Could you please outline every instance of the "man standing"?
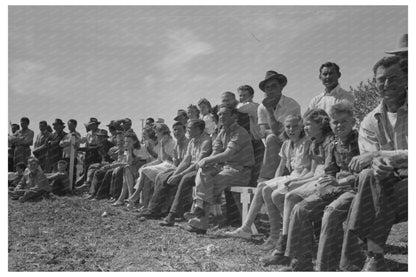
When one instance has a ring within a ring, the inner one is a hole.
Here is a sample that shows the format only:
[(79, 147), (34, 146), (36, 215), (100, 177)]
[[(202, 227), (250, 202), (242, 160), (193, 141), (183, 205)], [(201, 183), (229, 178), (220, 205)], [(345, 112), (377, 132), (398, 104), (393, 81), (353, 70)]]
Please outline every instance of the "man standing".
[(47, 155), (48, 141), (50, 140), (51, 134), (47, 129), (47, 122), (45, 121), (40, 121), (39, 124), (39, 128), (40, 132), (37, 136), (34, 145), (33, 155), (39, 160), (39, 164), (44, 171), (46, 166), (47, 160)]
[(21, 130), (16, 131), (13, 135), (9, 137), (9, 142), (15, 146), (14, 155), (14, 167), (16, 167), (16, 164), (20, 162), (27, 164), (27, 160), (31, 153), (30, 146), (33, 144), (34, 132), (28, 128), (30, 122), (27, 117), (22, 117), (20, 121)]
[(282, 94), (282, 90), (287, 85), (287, 77), (275, 71), (268, 71), (266, 74), (265, 79), (259, 83), (259, 88), (265, 93), (265, 97), (258, 108), (258, 122), (262, 136), (265, 139), (266, 145), (262, 166), (260, 171), (259, 180), (268, 180), (274, 177), (277, 168), (280, 162), (279, 152), (282, 144), (282, 140), (279, 137), (283, 130), (283, 122), (288, 115), (301, 113), (300, 105), (293, 99)]
[(242, 113), (248, 114), (250, 123), (250, 134), (254, 152), (255, 158), (255, 164), (252, 171), (251, 178), (249, 184), (251, 186), (257, 186), (257, 180), (259, 176), (265, 149), (264, 145), (261, 139), (261, 135), (260, 128), (258, 124), (258, 116), (257, 111), (260, 104), (253, 102), (254, 92), (253, 88), (248, 85), (243, 85), (238, 88), (239, 98), (240, 102), (237, 106), (238, 111)]
[(330, 110), (333, 105), (342, 101), (349, 102), (353, 107), (354, 103), (354, 97), (352, 93), (345, 90), (341, 88), (338, 81), (341, 76), (340, 67), (335, 63), (331, 62), (327, 62), (322, 64), (319, 70), (319, 78), (325, 88), (324, 92), (314, 97), (311, 101), (306, 112), (313, 109), (324, 109), (329, 115)]
[(49, 173), (58, 171), (57, 170), (57, 162), (62, 159), (62, 148), (59, 144), (62, 139), (64, 138), (67, 133), (63, 131), (65, 127), (65, 126), (64, 122), (60, 119), (55, 119), (55, 122), (52, 124), (55, 131), (51, 136), (50, 139), (48, 143), (48, 159), (46, 167), (45, 172)]
[[(358, 141), (361, 155), (352, 159), (349, 167), (356, 172), (360, 171), (357, 194), (352, 204), (349, 212), (342, 250), (340, 269), (349, 271), (361, 269), (364, 261), (358, 246), (358, 238), (367, 245), (367, 259), (362, 271), (386, 271), (387, 269), (384, 259), (384, 247), (392, 226), (395, 223), (407, 220), (408, 182), (408, 115), (407, 92), (407, 72), (402, 72), (401, 59), (397, 56), (383, 57), (373, 68), (378, 93), (382, 100), (379, 106), (367, 115), (361, 123)], [(364, 170), (368, 166), (372, 167)]]
[(219, 111), (219, 121), (223, 128), (218, 135), (213, 145), (213, 152), (210, 156), (203, 159), (197, 163), (198, 169), (196, 180), (196, 195), (194, 199), (195, 205), (195, 209), (193, 213), (189, 213), (187, 217), (189, 226), (189, 232), (205, 233), (208, 228), (208, 215), (210, 208), (218, 198), (222, 191), (228, 187), (235, 185), (243, 186), (247, 185), (250, 179), (251, 170), (254, 163), (254, 156), (250, 136), (247, 131), (236, 123), (238, 111), (234, 108), (227, 105), (221, 104)]

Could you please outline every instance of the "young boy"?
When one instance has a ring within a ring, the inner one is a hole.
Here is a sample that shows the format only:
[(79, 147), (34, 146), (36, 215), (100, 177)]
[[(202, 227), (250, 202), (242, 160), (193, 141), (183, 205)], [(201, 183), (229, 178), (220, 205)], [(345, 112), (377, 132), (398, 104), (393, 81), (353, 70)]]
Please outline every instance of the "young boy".
[(39, 165), (39, 160), (33, 157), (29, 157), (28, 162), (28, 167), (25, 171), (23, 176), (21, 180), (14, 190), (15, 191), (9, 192), (9, 194), (13, 200), (19, 200), (19, 202), (24, 202), (28, 200), (36, 198), (50, 191), (50, 187), (47, 180), (45, 175), (41, 169)]
[(13, 190), (18, 184), (22, 178), (25, 170), (26, 169), (26, 165), (22, 162), (20, 162), (16, 164), (16, 172), (9, 172), (8, 179), (8, 186), (10, 190)]
[(348, 164), (354, 156), (359, 155), (358, 140), (358, 132), (353, 129), (355, 121), (351, 104), (342, 101), (332, 106), (330, 113), (330, 124), (336, 138), (331, 142), (325, 164), (325, 176), (320, 178), (316, 185), (316, 193), (310, 196), (295, 206), (291, 213), (288, 238), (285, 255), (291, 258), (291, 267), (282, 268), (281, 271), (313, 271), (312, 254), (314, 235), (314, 229), (313, 222), (322, 219), (322, 223), (317, 260), (317, 270), (322, 271), (337, 270), (339, 262), (343, 236), (342, 223), (346, 218), (350, 206), (355, 194), (354, 184), (356, 177), (348, 168)]
[(67, 161), (65, 160), (59, 160), (57, 164), (57, 166), (58, 172), (49, 174), (47, 174), (47, 178), (51, 187), (52, 191), (51, 192), (57, 195), (63, 195), (71, 193), (69, 183), (69, 178), (67, 170)]

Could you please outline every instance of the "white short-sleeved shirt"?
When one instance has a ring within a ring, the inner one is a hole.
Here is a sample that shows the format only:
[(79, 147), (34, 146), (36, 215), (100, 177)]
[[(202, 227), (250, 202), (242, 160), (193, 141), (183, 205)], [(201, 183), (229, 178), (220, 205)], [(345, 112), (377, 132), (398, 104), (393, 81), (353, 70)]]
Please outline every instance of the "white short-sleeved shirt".
[[(274, 116), (275, 114), (275, 119), (280, 122), (283, 123), (285, 119), (288, 115), (293, 115), (295, 114), (300, 115), (301, 113), (301, 108), (298, 102), (295, 100), (291, 98), (284, 95), (282, 95), (280, 100), (277, 105), (275, 109)], [(267, 111), (263, 104), (260, 104), (258, 108), (258, 125), (267, 124), (270, 126), (270, 122), (268, 121), (267, 112)]]
[(338, 103), (342, 101), (346, 101), (350, 103), (352, 105), (354, 105), (354, 97), (352, 93), (341, 88), (339, 84), (335, 88), (328, 93), (324, 92), (318, 95), (313, 98), (312, 99), (308, 107), (308, 110), (315, 109), (323, 109), (329, 114), (330, 110), (333, 105)]

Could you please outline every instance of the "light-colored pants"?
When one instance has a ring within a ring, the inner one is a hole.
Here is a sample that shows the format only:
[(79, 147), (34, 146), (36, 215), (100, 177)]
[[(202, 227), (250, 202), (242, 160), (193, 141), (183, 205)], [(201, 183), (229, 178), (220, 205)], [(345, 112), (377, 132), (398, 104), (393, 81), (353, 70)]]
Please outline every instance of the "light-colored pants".
[(251, 169), (246, 167), (239, 169), (234, 168), (228, 165), (221, 167), (212, 167), (200, 168), (197, 173), (195, 181), (196, 185), (196, 194), (194, 199), (197, 201), (202, 201), (201, 200), (210, 204), (220, 204), (218, 203), (214, 203), (219, 197), (224, 189), (233, 186), (247, 186), (249, 182), (251, 173)]

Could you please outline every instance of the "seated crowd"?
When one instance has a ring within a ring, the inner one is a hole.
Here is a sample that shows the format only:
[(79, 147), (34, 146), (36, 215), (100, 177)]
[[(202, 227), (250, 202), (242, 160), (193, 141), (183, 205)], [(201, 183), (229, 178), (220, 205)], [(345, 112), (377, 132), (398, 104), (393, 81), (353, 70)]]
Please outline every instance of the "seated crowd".
[[(64, 132), (65, 124), (60, 118), (52, 124), (54, 132), (49, 131), (47, 121), (41, 121), (31, 156), (34, 132), (28, 128), (30, 120), (24, 116), (9, 136), (9, 170), (17, 173), (9, 173), (9, 194), (11, 198), (22, 202), (52, 193), (59, 195), (77, 193), (91, 200), (109, 199), (112, 205), (139, 209), (141, 220), (162, 219), (160, 226), (174, 226), (177, 219), (187, 220), (186, 230), (205, 235), (213, 216), (222, 214), (221, 205), (226, 198), (227, 221), (239, 216), (234, 195), (228, 190), (233, 186), (248, 186), (257, 188), (247, 216), (240, 227), (222, 235), (250, 240), (252, 234), (251, 227), (262, 206), (266, 205), (270, 226), (269, 237), (260, 248), (271, 253), (260, 259), (265, 266), (275, 264), (283, 265), (281, 271), (382, 271), (387, 270), (384, 258), (385, 243), (393, 224), (407, 220), (408, 115), (407, 108), (407, 59), (402, 56), (406, 48), (378, 61), (373, 68), (376, 87), (382, 102), (365, 117), (357, 131), (353, 109), (355, 96), (339, 86), (340, 68), (336, 63), (328, 62), (319, 67), (319, 77), (325, 90), (313, 99), (302, 117), (299, 102), (281, 93), (288, 81), (285, 75), (269, 70), (259, 85), (265, 96), (261, 104), (253, 102), (254, 90), (249, 84), (238, 87), (239, 102), (234, 93), (227, 91), (220, 95), (220, 104), (214, 107), (204, 98), (178, 111), (171, 129), (160, 120), (146, 119), (141, 141), (132, 128), (132, 122), (129, 118), (113, 120), (107, 125), (109, 131), (99, 128), (100, 122), (92, 117), (85, 125), (87, 133), (84, 138), (76, 130), (77, 122), (74, 118), (67, 121), (68, 132)], [(67, 175), (72, 152), (76, 151), (74, 166), (79, 168), (80, 174)]]

